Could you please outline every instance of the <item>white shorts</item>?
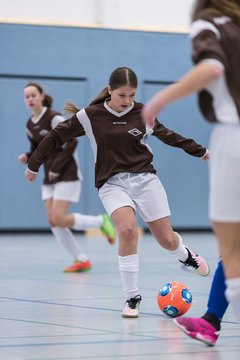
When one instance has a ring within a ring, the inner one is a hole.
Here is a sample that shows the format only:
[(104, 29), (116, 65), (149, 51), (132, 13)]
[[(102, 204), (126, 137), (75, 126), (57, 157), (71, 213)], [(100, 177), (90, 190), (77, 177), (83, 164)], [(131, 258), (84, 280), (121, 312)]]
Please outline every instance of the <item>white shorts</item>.
[(209, 208), (209, 216), (212, 221), (223, 222), (240, 222), (240, 126), (230, 125), (217, 125), (212, 133), (210, 143), (210, 185)]
[(53, 198), (55, 200), (60, 200), (67, 201), (72, 203), (75, 202), (79, 202), (81, 190), (81, 182), (78, 180), (74, 181), (63, 181), (52, 184), (47, 185), (45, 184), (42, 185), (42, 201)]
[(138, 174), (134, 173), (120, 173), (110, 178), (99, 190), (99, 196), (107, 212), (110, 216), (117, 209), (125, 206), (129, 206), (139, 213), (144, 222), (150, 222), (169, 216), (170, 212), (166, 193), (159, 179), (155, 174), (149, 173), (142, 173)]

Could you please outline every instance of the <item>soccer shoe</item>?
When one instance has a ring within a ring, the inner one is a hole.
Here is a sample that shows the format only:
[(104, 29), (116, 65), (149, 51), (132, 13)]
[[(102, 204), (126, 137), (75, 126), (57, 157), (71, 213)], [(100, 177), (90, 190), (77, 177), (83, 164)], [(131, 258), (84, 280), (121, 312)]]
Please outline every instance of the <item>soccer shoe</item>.
[(188, 252), (188, 258), (184, 261), (179, 260), (184, 266), (192, 268), (195, 272), (202, 276), (206, 276), (209, 274), (210, 270), (209, 266), (205, 259), (204, 259), (193, 251), (191, 250), (187, 247), (185, 247)]
[(103, 219), (103, 224), (100, 229), (101, 229), (102, 233), (107, 237), (108, 242), (112, 245), (115, 243), (116, 237), (116, 231), (112, 223), (111, 218), (107, 215), (109, 214), (104, 214), (102, 215)]
[(75, 261), (71, 266), (64, 269), (64, 272), (83, 272), (91, 269), (91, 263), (88, 259), (87, 261)]
[(142, 299), (143, 298), (139, 295), (136, 295), (136, 296), (130, 299), (125, 302), (123, 311), (122, 312), (122, 317), (125, 318), (137, 318), (138, 316), (139, 309), (140, 303)]
[(219, 335), (219, 331), (209, 323), (209, 322), (202, 318), (201, 318), (180, 317), (173, 320), (173, 321), (178, 327), (181, 330), (186, 334), (194, 339), (195, 339), (204, 343), (209, 346), (214, 346), (217, 340)]

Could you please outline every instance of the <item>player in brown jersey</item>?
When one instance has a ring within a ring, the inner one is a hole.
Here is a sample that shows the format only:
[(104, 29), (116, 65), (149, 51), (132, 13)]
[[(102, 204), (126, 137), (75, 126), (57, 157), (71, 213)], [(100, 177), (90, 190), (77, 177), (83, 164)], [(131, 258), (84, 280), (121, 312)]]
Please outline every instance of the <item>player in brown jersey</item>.
[[(71, 204), (79, 201), (81, 188), (82, 177), (76, 150), (77, 144), (77, 140), (74, 138), (67, 140), (63, 145), (47, 156), (44, 162), (44, 176), (42, 188), (42, 199), (44, 202), (50, 226), (53, 233), (58, 242), (64, 246), (74, 259), (74, 263), (69, 267), (65, 268), (64, 272), (79, 272), (91, 269), (91, 263), (88, 257), (82, 250), (70, 228), (78, 230), (84, 230), (90, 228), (100, 228), (111, 244), (113, 244), (115, 239), (115, 232), (111, 220), (107, 214), (97, 216), (93, 216), (76, 213), (70, 214), (68, 211)], [(65, 120), (63, 116), (51, 109), (52, 99), (49, 95), (45, 94), (42, 87), (37, 83), (28, 83), (24, 89), (24, 98), (26, 105), (32, 114), (27, 123), (27, 135), (31, 145), (30, 151), (19, 155), (19, 161), (24, 164), (28, 163), (29, 158), (43, 138), (54, 128), (60, 123)]]
[[(192, 55), (195, 66), (178, 82), (157, 93), (144, 108), (143, 115), (146, 124), (152, 126), (154, 117), (169, 103), (193, 93), (198, 93), (201, 112), (208, 121), (217, 123), (211, 134), (210, 145), (211, 154), (210, 169), (210, 182), (209, 211), (214, 231), (218, 240), (226, 281), (223, 275), (221, 280), (211, 285), (215, 289), (210, 295), (212, 313), (205, 318), (179, 318), (174, 321), (188, 335), (209, 345), (214, 345), (219, 334), (221, 318), (228, 307), (224, 296), (224, 290), (227, 299), (231, 304), (237, 320), (240, 321), (240, 196), (240, 74), (239, 70), (240, 58), (240, 0), (197, 0), (194, 5), (190, 35), (192, 42)], [(219, 305), (219, 299), (223, 299), (221, 309)]]
[(56, 127), (41, 143), (30, 158), (25, 175), (29, 181), (34, 181), (40, 166), (43, 162), (45, 157), (72, 137), (87, 135), (91, 144), (95, 159), (95, 170), (96, 186), (99, 190), (99, 196), (107, 212), (112, 218), (117, 230), (119, 241), (119, 254), (118, 258), (122, 284), (126, 300), (122, 314), (123, 317), (133, 318), (138, 316), (138, 310), (141, 299), (138, 288), (138, 279), (139, 263), (137, 251), (138, 241), (138, 235), (136, 217), (136, 210), (148, 225), (159, 244), (173, 254), (185, 265), (193, 269), (202, 276), (208, 275), (209, 269), (207, 262), (201, 257), (184, 245), (181, 236), (172, 230), (169, 217), (170, 213), (167, 196), (152, 164), (153, 154), (147, 142), (148, 135), (152, 135), (169, 145), (180, 148), (189, 154), (201, 158), (208, 158), (207, 149), (198, 144), (194, 140), (185, 138), (157, 122), (154, 128), (150, 128), (143, 123), (141, 115), (143, 105), (134, 101), (137, 88), (137, 78), (134, 72), (126, 67), (120, 67), (113, 71), (109, 80), (109, 84), (87, 108), (80, 110), (73, 106), (68, 106), (67, 111), (74, 113), (73, 117)]

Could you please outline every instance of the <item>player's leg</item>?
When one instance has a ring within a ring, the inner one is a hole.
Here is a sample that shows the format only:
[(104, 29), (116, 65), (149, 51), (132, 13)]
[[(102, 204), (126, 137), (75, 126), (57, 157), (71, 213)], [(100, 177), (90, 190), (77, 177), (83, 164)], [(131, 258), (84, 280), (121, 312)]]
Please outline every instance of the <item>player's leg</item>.
[(199, 275), (206, 276), (209, 272), (209, 266), (205, 260), (183, 244), (181, 236), (175, 232), (174, 232), (170, 223), (170, 211), (167, 196), (165, 190), (158, 177), (153, 174), (147, 173), (139, 175), (136, 179), (134, 203), (136, 203), (136, 207), (143, 220), (148, 224), (150, 230), (160, 245), (176, 256), (184, 265), (195, 270)]
[(73, 214), (68, 214), (68, 220), (71, 228), (77, 230), (85, 230), (91, 228), (99, 228), (103, 234), (107, 239), (109, 243), (109, 244), (113, 245), (115, 243), (116, 239), (116, 231), (111, 220), (111, 219), (107, 213), (103, 214), (94, 216), (92, 215), (87, 215), (80, 213), (71, 213)]
[(240, 269), (239, 265), (240, 261), (240, 182), (240, 157), (236, 154), (240, 154), (240, 127), (219, 125), (212, 132), (210, 144), (211, 155), (210, 164), (210, 217), (212, 221), (214, 230), (219, 242), (219, 246), (226, 278), (226, 284), (227, 286), (226, 295), (235, 313), (236, 319), (240, 322)]
[(138, 284), (139, 262), (137, 250), (138, 238), (138, 232), (135, 214), (135, 206), (129, 194), (129, 191), (131, 187), (131, 178), (130, 174), (120, 174), (113, 177), (106, 183), (103, 186), (99, 191), (99, 196), (108, 214), (110, 214), (117, 231), (119, 241), (118, 258), (120, 274), (125, 299), (125, 303), (122, 315), (124, 317), (138, 317), (139, 305), (142, 297), (139, 294)]
[(54, 209), (58, 208), (58, 211), (63, 213), (68, 211), (70, 204), (69, 202), (56, 200), (52, 199), (46, 199), (44, 202), (48, 217), (48, 220), (51, 227), (52, 232), (59, 244), (64, 247), (67, 251), (72, 257), (75, 263), (69, 267), (64, 269), (64, 271), (70, 272), (77, 271), (83, 271), (91, 269), (91, 264), (88, 256), (84, 253), (77, 240), (73, 233), (68, 228), (59, 226), (55, 226), (54, 220)]
[(150, 230), (160, 245), (164, 248), (168, 250), (171, 254), (175, 255), (182, 264), (187, 267), (192, 269), (200, 275), (205, 276), (209, 274), (209, 268), (208, 264), (204, 258), (203, 258), (188, 247), (184, 245), (181, 237), (178, 233), (173, 231), (171, 226), (169, 217), (161, 219), (150, 222), (148, 224)]
[[(110, 244), (114, 244), (116, 236), (116, 232), (109, 216), (105, 214), (95, 216), (91, 215), (87, 215), (80, 213), (69, 213), (68, 210), (67, 205), (61, 204), (61, 208), (58, 208), (58, 203), (53, 209), (53, 221), (56, 226), (67, 227), (76, 230), (86, 230), (90, 228), (99, 228), (107, 239)], [(67, 182), (60, 182), (55, 185), (55, 194), (54, 198), (57, 200), (62, 201), (78, 202), (79, 200), (81, 189), (81, 182), (77, 181), (71, 181)]]
[(174, 319), (174, 323), (185, 333), (189, 336), (206, 344), (210, 346), (214, 346), (218, 338), (221, 327), (221, 322), (224, 315), (226, 311), (228, 306), (228, 302), (225, 296), (225, 291), (226, 287), (225, 282), (225, 278), (223, 270), (222, 261), (220, 261), (214, 275), (208, 300), (208, 308), (205, 314), (201, 318), (181, 317)]
[(65, 272), (80, 272), (92, 269), (91, 268), (91, 263), (88, 257), (80, 245), (72, 231), (68, 228), (63, 225), (60, 220), (57, 224), (54, 219), (64, 219), (68, 214), (69, 208), (71, 204), (70, 202), (61, 200), (53, 200), (52, 204), (51, 215), (53, 223), (52, 231), (55, 236), (60, 244), (70, 253), (74, 261), (72, 265), (64, 269)]
[(226, 311), (228, 306), (228, 302), (225, 295), (226, 286), (225, 281), (225, 276), (223, 268), (222, 260), (220, 260), (216, 269), (211, 286), (208, 301), (208, 307), (206, 312), (203, 317), (206, 320), (211, 324), (218, 330), (220, 330), (221, 324), (222, 319)]
[(239, 267), (240, 261), (240, 223), (222, 223), (214, 222), (213, 224), (214, 230), (219, 241), (220, 248), (224, 269), (226, 276), (226, 283), (227, 287), (226, 292), (226, 296), (236, 316), (236, 320), (240, 322), (240, 265)]
[(139, 268), (139, 262), (137, 250), (138, 238), (138, 232), (134, 209), (128, 206), (117, 209), (113, 212), (112, 217), (114, 224), (115, 224), (119, 240), (119, 249), (118, 254), (119, 268), (123, 290), (125, 297), (125, 303), (124, 308), (122, 313), (122, 317), (131, 318), (138, 317), (139, 305), (141, 300), (141, 296), (139, 294), (138, 282)]

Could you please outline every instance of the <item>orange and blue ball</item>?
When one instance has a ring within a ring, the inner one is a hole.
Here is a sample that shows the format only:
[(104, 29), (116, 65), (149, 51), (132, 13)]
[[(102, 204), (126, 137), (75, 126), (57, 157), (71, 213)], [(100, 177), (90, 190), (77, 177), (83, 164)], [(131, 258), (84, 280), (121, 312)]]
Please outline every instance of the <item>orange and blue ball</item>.
[(160, 289), (157, 297), (158, 305), (161, 311), (166, 315), (170, 317), (177, 317), (182, 315), (186, 313), (190, 308), (192, 304), (192, 295), (190, 291), (187, 286), (182, 283), (178, 282), (169, 282)]

